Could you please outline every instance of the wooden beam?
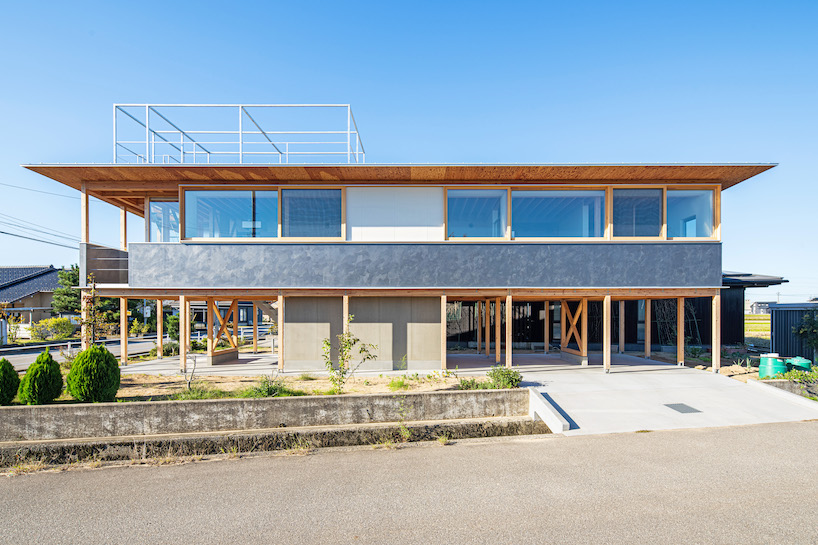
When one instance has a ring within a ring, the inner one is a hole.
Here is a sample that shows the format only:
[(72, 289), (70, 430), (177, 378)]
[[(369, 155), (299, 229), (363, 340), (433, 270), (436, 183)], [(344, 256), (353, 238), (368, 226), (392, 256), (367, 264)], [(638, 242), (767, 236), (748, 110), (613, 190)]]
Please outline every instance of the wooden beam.
[(678, 296), (677, 301), (677, 337), (676, 341), (677, 349), (677, 364), (683, 367), (684, 363), (685, 333), (684, 324), (684, 298)]
[(120, 362), (122, 366), (127, 365), (128, 361), (128, 318), (127, 314), (128, 308), (128, 298), (120, 298)]
[(547, 299), (544, 302), (544, 353), (547, 354), (549, 349), (550, 331), (549, 323), (550, 321), (550, 303)]
[(446, 371), (447, 367), (447, 295), (441, 295), (440, 297), (441, 337), (440, 341), (441, 361), (441, 369)]
[[(508, 369), (512, 367), (512, 294), (507, 294), (506, 298), (505, 319), (506, 323), (505, 340), (505, 365)], [(495, 341), (499, 343), (499, 338)]]
[(277, 298), (278, 308), (277, 330), (278, 350), (278, 367), (279, 371), (284, 371), (284, 330), (285, 322), (284, 324), (285, 316), (285, 299), (283, 295), (279, 295)]
[(89, 243), (90, 228), (89, 213), (89, 198), (85, 182), (81, 186), (81, 232), (80, 243)]
[(651, 359), (651, 341), (652, 319), (652, 299), (645, 299), (645, 307), (644, 318), (645, 322), (644, 326), (645, 352), (644, 357), (647, 359)]
[(712, 363), (712, 370), (717, 373), (719, 372), (721, 363), (721, 299), (720, 295), (714, 295), (712, 298), (712, 324), (711, 341)]
[(120, 249), (127, 252), (127, 211), (124, 209), (120, 209)]
[(607, 374), (611, 371), (611, 295), (606, 295), (602, 302), (602, 366)]
[(501, 350), (500, 342), (501, 336), (501, 300), (499, 297), (495, 299), (495, 310), (494, 314), (495, 324), (495, 363), (499, 365), (501, 358), (500, 354)]
[[(485, 325), (485, 354), (487, 357), (490, 355), (491, 335), (490, 322), (491, 324), (491, 304), (490, 300), (486, 300)], [(495, 343), (497, 343), (499, 339), (495, 339)]]
[(187, 305), (187, 299), (185, 295), (180, 295), (179, 300), (179, 345), (180, 367), (181, 372), (186, 373), (187, 369), (187, 351), (188, 351), (186, 331), (188, 331), (186, 311)]
[(258, 310), (257, 306), (254, 301), (252, 305), (253, 317), (253, 352), (254, 354), (258, 352)]
[(619, 329), (618, 338), (619, 342), (618, 351), (620, 353), (625, 353), (625, 301), (620, 299), (619, 304)]
[(207, 353), (209, 356), (213, 356), (215, 350), (214, 331), (215, 324), (214, 315), (217, 311), (216, 304), (213, 299), (207, 299), (206, 302), (207, 314), (206, 318), (207, 330)]
[(163, 359), (163, 347), (164, 325), (163, 301), (160, 299), (156, 301), (157, 307), (156, 315), (157, 321), (157, 327), (156, 325), (157, 333), (157, 355), (158, 359)]
[(477, 352), (478, 356), (481, 352), (482, 344), (482, 302), (478, 300), (475, 304), (475, 309), (477, 321), (476, 320), (477, 340)]

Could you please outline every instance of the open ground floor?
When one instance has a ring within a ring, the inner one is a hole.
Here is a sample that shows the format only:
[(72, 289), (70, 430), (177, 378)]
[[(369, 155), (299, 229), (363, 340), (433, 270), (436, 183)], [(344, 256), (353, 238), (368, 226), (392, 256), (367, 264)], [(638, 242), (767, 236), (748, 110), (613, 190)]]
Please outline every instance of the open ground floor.
[[(354, 344), (354, 351), (365, 345), (372, 356), (361, 365), (361, 371), (421, 371), (451, 369), (449, 350), (473, 351), (509, 368), (515, 364), (515, 351), (537, 349), (546, 354), (558, 346), (560, 355), (586, 367), (595, 351), (601, 355), (603, 370), (609, 372), (613, 354), (636, 349), (649, 358), (658, 344), (674, 346), (677, 364), (683, 365), (686, 341), (695, 326), (686, 313), (686, 298), (708, 298), (711, 302), (712, 354), (720, 355), (720, 290), (716, 288), (679, 289), (671, 288), (564, 289), (434, 290), (184, 290), (179, 291), (105, 287), (96, 289), (96, 295), (118, 296), (123, 310), (129, 298), (177, 299), (179, 308), (179, 367), (185, 371), (190, 363), (194, 317), (203, 321), (206, 366), (239, 362), (239, 326), (248, 316), (253, 317), (248, 339), (256, 353), (263, 333), (272, 337), (278, 371), (310, 371), (323, 369), (327, 359), (338, 363), (340, 337)], [(627, 343), (626, 306), (636, 304), (641, 325), (633, 343)], [(128, 355), (127, 318), (122, 312), (120, 359), (126, 363)], [(660, 324), (658, 342), (650, 324)], [(713, 357), (713, 371), (719, 370), (720, 357)], [(652, 316), (654, 309), (662, 309), (661, 319)], [(93, 307), (84, 296), (84, 312)], [(156, 321), (160, 331), (163, 325), (161, 314)], [(87, 345), (89, 331), (82, 333)], [(267, 325), (260, 324), (266, 315)]]

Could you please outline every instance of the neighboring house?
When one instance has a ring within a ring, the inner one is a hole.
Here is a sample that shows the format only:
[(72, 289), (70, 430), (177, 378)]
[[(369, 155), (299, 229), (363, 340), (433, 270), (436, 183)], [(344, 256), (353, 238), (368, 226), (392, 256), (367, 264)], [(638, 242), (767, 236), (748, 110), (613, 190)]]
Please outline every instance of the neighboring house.
[(21, 317), (24, 322), (34, 322), (52, 317), (51, 308), (54, 290), (59, 287), (58, 274), (60, 270), (50, 266), (22, 266), (20, 267), (0, 267), (0, 306), (6, 307), (8, 314)]
[[(396, 369), (404, 358), (408, 369), (446, 368), (447, 324), (458, 319), (461, 308), (473, 308), (483, 342), (489, 341), (495, 361), (511, 366), (513, 345), (522, 335), (541, 335), (559, 322), (561, 355), (587, 365), (590, 337), (598, 331), (606, 369), (610, 364), (613, 333), (624, 343), (625, 320), (614, 319), (627, 304), (640, 306), (643, 325), (654, 307), (644, 301), (671, 300), (672, 308), (690, 298), (705, 298), (714, 320), (712, 347), (720, 351), (722, 289), (721, 192), (774, 166), (769, 164), (395, 165), (347, 164), (287, 164), (300, 156), (274, 155), (275, 164), (244, 164), (252, 159), (241, 140), (227, 163), (203, 142), (176, 148), (175, 164), (165, 164), (174, 151), (160, 152), (151, 147), (196, 136), (164, 129), (142, 143), (126, 142), (139, 164), (29, 165), (25, 167), (82, 192), (80, 279), (94, 272), (98, 296), (176, 300), (187, 310), (192, 301), (214, 310), (215, 300), (229, 302), (228, 318), (208, 311), (211, 362), (216, 362), (215, 341), (227, 330), (240, 301), (277, 305), (279, 360), (281, 370), (322, 368), (321, 342), (345, 331), (348, 315), (355, 315), (349, 329), (364, 341), (378, 346), (371, 369)], [(109, 249), (88, 243), (90, 195), (121, 208), (123, 234), (128, 213), (145, 218), (146, 240)], [(515, 331), (520, 307), (528, 302), (550, 310), (540, 333)], [(357, 128), (346, 136), (345, 159), (357, 161)], [(685, 315), (673, 310), (669, 319), (672, 330), (685, 337)], [(643, 327), (643, 345), (647, 355), (656, 339)], [(683, 361), (683, 345), (676, 354)]]
[(751, 304), (749, 310), (749, 314), (758, 314), (758, 315), (771, 313), (770, 306), (777, 303), (774, 301), (756, 301)]
[(794, 333), (794, 329), (800, 326), (805, 316), (809, 313), (818, 312), (818, 302), (809, 302), (805, 303), (775, 303), (770, 305), (771, 315), (771, 351), (785, 357), (801, 356), (811, 360), (816, 361), (818, 355), (816, 350), (809, 346), (803, 338)]

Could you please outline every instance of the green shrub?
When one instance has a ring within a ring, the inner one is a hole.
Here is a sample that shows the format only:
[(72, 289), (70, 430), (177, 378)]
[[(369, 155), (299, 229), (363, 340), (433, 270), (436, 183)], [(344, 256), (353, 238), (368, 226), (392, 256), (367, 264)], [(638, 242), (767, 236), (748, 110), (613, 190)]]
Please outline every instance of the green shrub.
[(93, 345), (77, 355), (74, 360), (67, 378), (67, 389), (69, 394), (77, 400), (85, 402), (109, 402), (114, 400), (120, 385), (120, 371), (116, 358), (103, 345)]
[(405, 390), (409, 388), (409, 384), (406, 377), (393, 377), (388, 384), (388, 388), (392, 391), (401, 390)]
[(30, 365), (20, 384), (18, 391), (19, 401), (24, 404), (37, 405), (51, 402), (61, 394), (63, 386), (63, 380), (59, 366), (53, 359), (48, 350), (38, 356), (34, 363)]
[(494, 388), (493, 382), (485, 381), (479, 381), (474, 378), (463, 378), (459, 380), (458, 389), (461, 390), (469, 390), (490, 389)]
[(499, 365), (492, 368), (486, 373), (494, 388), (501, 389), (509, 389), (518, 387), (522, 380), (522, 376), (518, 370), (504, 367)]
[(306, 395), (304, 391), (287, 388), (282, 381), (268, 376), (263, 376), (258, 384), (237, 393), (238, 397), (249, 398), (282, 397)]
[(64, 339), (72, 336), (76, 330), (76, 326), (67, 318), (49, 318), (37, 322), (31, 325), (30, 330), (30, 335), (33, 340)]
[(4, 357), (0, 361), (0, 405), (9, 405), (17, 393), (19, 387), (20, 381), (18, 373), (8, 361)]
[[(175, 342), (163, 342), (163, 356), (175, 356), (179, 354), (179, 344)], [(155, 345), (149, 352), (149, 356), (153, 357), (157, 357), (157, 348)]]

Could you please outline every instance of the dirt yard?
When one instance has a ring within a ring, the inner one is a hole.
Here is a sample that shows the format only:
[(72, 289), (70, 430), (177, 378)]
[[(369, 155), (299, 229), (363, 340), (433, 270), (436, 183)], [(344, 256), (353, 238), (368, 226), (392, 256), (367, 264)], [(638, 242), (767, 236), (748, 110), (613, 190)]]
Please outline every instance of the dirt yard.
[[(382, 377), (350, 378), (345, 387), (344, 393), (356, 394), (403, 392), (415, 392), (456, 389), (459, 379), (452, 373), (433, 372), (428, 374), (408, 374), (397, 377)], [(125, 400), (154, 399), (164, 399), (188, 388), (185, 380), (179, 376), (123, 375), (117, 398)], [(328, 378), (305, 373), (298, 376), (279, 377), (288, 389), (300, 391), (307, 395), (327, 395), (332, 386)], [(196, 382), (205, 383), (211, 388), (228, 392), (244, 389), (258, 384), (262, 377), (198, 376)]]

